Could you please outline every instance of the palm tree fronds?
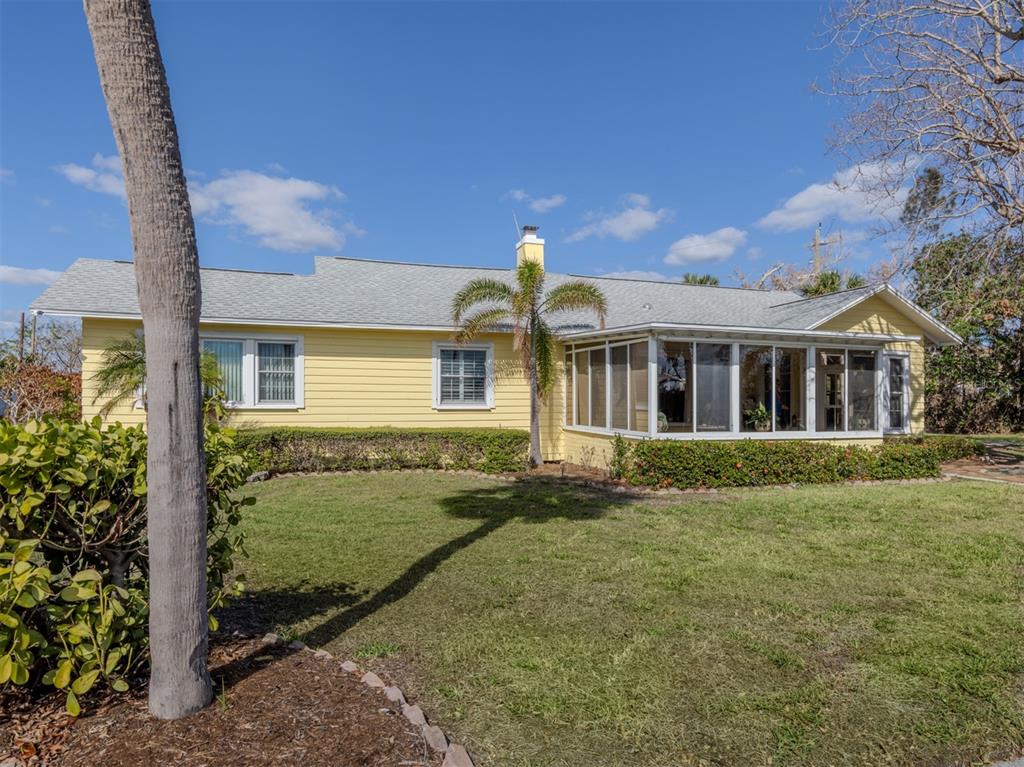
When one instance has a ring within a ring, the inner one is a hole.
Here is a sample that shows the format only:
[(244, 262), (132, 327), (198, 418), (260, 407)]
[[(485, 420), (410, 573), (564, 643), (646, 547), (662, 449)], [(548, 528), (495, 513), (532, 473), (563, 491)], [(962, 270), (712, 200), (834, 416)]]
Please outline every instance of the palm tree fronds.
[(464, 343), (470, 341), (481, 333), (496, 329), (502, 322), (509, 320), (509, 312), (507, 308), (497, 307), (483, 309), (473, 314), (463, 318), (456, 332), (455, 338), (458, 343)]
[(558, 286), (549, 291), (544, 302), (541, 307), (541, 311), (552, 313), (562, 311), (572, 311), (591, 310), (597, 315), (600, 326), (603, 330), (607, 311), (607, 302), (601, 290), (594, 284), (583, 281), (571, 281)]
[(143, 385), (145, 378), (145, 345), (142, 335), (133, 335), (109, 341), (103, 351), (101, 364), (95, 376), (97, 388), (93, 401), (94, 405), (100, 398), (108, 401), (100, 408), (100, 414), (105, 417), (118, 405), (128, 399), (134, 399)]
[[(93, 403), (101, 399), (106, 399), (99, 412), (106, 418), (119, 405), (127, 401), (133, 401), (140, 397), (145, 398), (144, 387), (146, 375), (146, 359), (144, 335), (138, 334), (110, 340), (104, 348), (101, 363), (95, 375), (97, 387)], [(206, 402), (223, 401), (225, 394), (223, 379), (216, 356), (207, 349), (200, 352), (200, 378)]]
[(457, 325), (461, 324), (463, 317), (474, 305), (482, 303), (499, 303), (510, 304), (514, 301), (515, 290), (509, 285), (493, 278), (482, 278), (470, 281), (454, 295), (452, 303), (452, 312), (453, 322)]
[(544, 282), (544, 271), (542, 266), (535, 261), (525, 260), (516, 268), (516, 280), (518, 288), (513, 303), (513, 310), (518, 316), (527, 317), (539, 306)]
[(555, 364), (555, 338), (550, 328), (546, 322), (539, 320), (534, 330), (534, 337), (537, 372), (537, 382), (538, 394), (542, 397), (548, 392), (554, 382)]

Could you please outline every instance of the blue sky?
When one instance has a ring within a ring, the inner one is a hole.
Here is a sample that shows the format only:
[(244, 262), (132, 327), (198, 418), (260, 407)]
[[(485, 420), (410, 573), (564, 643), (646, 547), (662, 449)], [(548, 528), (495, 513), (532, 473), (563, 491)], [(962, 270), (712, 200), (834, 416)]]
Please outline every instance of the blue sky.
[[(826, 79), (833, 54), (816, 49), (822, 8), (815, 3), (475, 3), (313, 3), (163, 2), (154, 8), (196, 214), (202, 265), (308, 273), (314, 254), (425, 262), (503, 266), (513, 263), (514, 220), (540, 225), (550, 270), (588, 274), (713, 272), (728, 281), (735, 268), (756, 274), (777, 261), (804, 261), (815, 222), (860, 240), (876, 213), (857, 190), (832, 184), (848, 169), (825, 146), (840, 106), (810, 91), (812, 81)], [(131, 245), (120, 171), (80, 2), (2, 2), (0, 6), (0, 300), (6, 327), (55, 275), (79, 257), (130, 259)], [(878, 247), (868, 242), (855, 247), (850, 267), (864, 268)]]

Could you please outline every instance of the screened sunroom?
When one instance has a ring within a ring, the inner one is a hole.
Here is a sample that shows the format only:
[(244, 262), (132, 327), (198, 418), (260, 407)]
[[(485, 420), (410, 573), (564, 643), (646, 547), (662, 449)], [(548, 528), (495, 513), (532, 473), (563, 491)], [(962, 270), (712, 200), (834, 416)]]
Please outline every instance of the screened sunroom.
[(631, 337), (567, 337), (565, 348), (565, 427), (593, 433), (680, 439), (873, 438), (907, 431), (910, 421), (910, 358), (907, 352), (886, 350), (887, 337), (832, 333), (803, 333), (790, 336), (764, 334), (689, 334), (668, 329)]

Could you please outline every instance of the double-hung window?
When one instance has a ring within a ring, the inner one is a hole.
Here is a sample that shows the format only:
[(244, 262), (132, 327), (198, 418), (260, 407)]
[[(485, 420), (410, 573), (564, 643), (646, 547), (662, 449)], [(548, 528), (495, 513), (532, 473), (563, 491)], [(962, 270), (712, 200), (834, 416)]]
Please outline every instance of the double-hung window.
[(286, 342), (259, 342), (257, 346), (257, 361), (258, 401), (265, 403), (293, 402), (295, 398), (295, 344)]
[(303, 338), (247, 337), (225, 333), (225, 337), (203, 335), (201, 339), (203, 352), (215, 357), (228, 406), (236, 408), (300, 408), (304, 406), (303, 385)]
[(434, 363), (434, 408), (487, 409), (493, 407), (493, 347), (489, 345), (451, 345), (435, 344)]

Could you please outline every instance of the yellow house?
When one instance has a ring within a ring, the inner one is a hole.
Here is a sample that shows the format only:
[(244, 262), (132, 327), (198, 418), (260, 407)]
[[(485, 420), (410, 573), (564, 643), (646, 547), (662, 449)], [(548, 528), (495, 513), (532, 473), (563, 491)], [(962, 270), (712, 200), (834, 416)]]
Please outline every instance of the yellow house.
[[(921, 433), (924, 427), (924, 345), (960, 343), (958, 336), (891, 287), (881, 284), (807, 299), (799, 293), (590, 277), (606, 296), (609, 311), (603, 330), (585, 313), (557, 318), (563, 377), (544, 400), (541, 418), (545, 459), (604, 465), (612, 437), (682, 439), (806, 439), (874, 442), (891, 433)], [(203, 346), (218, 357), (236, 425), (440, 427), (444, 426), (529, 428), (529, 390), (506, 329), (465, 345), (454, 344), (449, 308), (453, 294), (470, 280), (483, 276), (512, 281), (513, 270), (317, 257), (312, 275), (203, 268), (201, 335)], [(94, 376), (109, 339), (141, 331), (133, 265), (129, 262), (82, 259), (76, 262), (32, 304), (33, 313), (81, 317), (83, 333), (83, 417), (90, 418), (99, 412)], [(528, 226), (517, 246), (517, 258), (544, 261), (544, 241)], [(109, 419), (132, 425), (146, 421), (140, 402), (115, 409)], [(547, 273), (549, 287), (578, 276)]]

